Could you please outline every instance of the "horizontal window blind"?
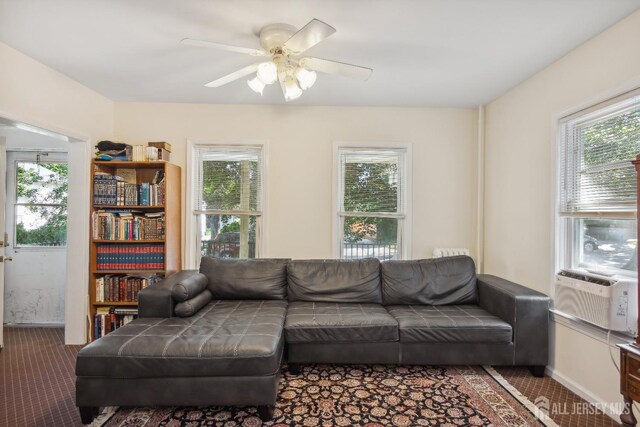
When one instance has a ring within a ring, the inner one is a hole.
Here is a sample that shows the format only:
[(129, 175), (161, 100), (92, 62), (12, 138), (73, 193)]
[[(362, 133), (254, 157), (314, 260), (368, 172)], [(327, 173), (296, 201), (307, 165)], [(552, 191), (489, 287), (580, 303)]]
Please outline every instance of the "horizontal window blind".
[(640, 151), (640, 96), (637, 95), (581, 115), (574, 115), (561, 121), (560, 176), (560, 215), (626, 212), (636, 211), (636, 174), (631, 162)]
[(341, 148), (339, 152), (340, 170), (339, 182), (341, 189), (338, 211), (344, 215), (349, 214), (378, 214), (370, 216), (395, 216), (404, 214), (406, 209), (404, 200), (405, 174), (403, 170), (405, 150), (401, 149), (371, 149)]
[(193, 211), (198, 212), (234, 212), (250, 214), (260, 214), (262, 207), (262, 147), (246, 146), (225, 146), (199, 145), (194, 147), (193, 154), (193, 164), (197, 168), (196, 181), (193, 186)]

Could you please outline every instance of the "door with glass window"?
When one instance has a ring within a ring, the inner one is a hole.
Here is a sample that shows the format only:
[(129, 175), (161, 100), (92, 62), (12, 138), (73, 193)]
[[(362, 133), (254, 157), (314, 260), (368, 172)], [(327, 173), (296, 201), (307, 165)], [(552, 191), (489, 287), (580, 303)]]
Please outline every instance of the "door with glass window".
[(64, 303), (66, 276), (67, 193), (68, 185), (67, 154), (59, 152), (7, 151), (7, 159), (5, 225), (9, 246), (5, 248), (5, 256), (11, 257), (11, 262), (5, 262), (4, 324), (64, 324)]

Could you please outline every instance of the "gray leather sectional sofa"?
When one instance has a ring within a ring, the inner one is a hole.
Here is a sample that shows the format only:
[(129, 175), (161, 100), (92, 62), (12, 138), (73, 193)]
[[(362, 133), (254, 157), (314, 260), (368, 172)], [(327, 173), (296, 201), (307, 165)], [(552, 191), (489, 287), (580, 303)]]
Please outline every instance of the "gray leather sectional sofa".
[(464, 256), (428, 260), (379, 262), (375, 259), (353, 260), (287, 260), (279, 259), (225, 260), (203, 257), (199, 270), (184, 270), (140, 292), (138, 319), (87, 345), (78, 354), (76, 368), (76, 401), (84, 424), (92, 421), (101, 406), (155, 406), (256, 405), (262, 419), (271, 419), (276, 401), (280, 368), (286, 355), (290, 371), (297, 374), (304, 363), (328, 363), (521, 365), (531, 367), (533, 375), (542, 376), (548, 360), (548, 320), (549, 298), (541, 293), (494, 276), (476, 275), (473, 260)]

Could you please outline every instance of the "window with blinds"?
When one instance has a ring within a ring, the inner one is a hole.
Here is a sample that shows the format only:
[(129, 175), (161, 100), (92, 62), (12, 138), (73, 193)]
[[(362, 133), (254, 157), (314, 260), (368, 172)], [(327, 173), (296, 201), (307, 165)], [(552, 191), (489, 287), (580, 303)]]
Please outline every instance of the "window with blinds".
[(384, 148), (345, 148), (338, 148), (338, 204), (337, 208), (338, 224), (338, 243), (341, 258), (352, 259), (371, 257), (382, 259), (401, 259), (404, 223), (406, 216), (406, 149)]
[(640, 151), (640, 92), (636, 91), (564, 118), (560, 121), (559, 168), (559, 212), (561, 232), (559, 245), (563, 268), (586, 269), (608, 273), (633, 274), (636, 270), (636, 247), (637, 243), (636, 224), (636, 173), (631, 162)]
[(194, 183), (192, 190), (192, 211), (197, 220), (198, 234), (197, 244), (201, 255), (225, 258), (253, 258), (257, 256), (256, 250), (260, 234), (262, 211), (263, 154), (261, 146), (245, 146), (197, 145), (193, 147)]

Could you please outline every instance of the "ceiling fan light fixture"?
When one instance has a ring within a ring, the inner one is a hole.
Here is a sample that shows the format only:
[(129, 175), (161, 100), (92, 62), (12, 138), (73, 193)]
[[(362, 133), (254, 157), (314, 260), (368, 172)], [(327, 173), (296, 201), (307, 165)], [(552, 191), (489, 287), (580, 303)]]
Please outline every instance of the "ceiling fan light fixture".
[(306, 90), (312, 87), (316, 81), (317, 75), (315, 71), (305, 69), (305, 68), (300, 67), (296, 69), (295, 74), (301, 89)]
[(258, 65), (257, 73), (257, 77), (265, 84), (272, 84), (276, 81), (278, 76), (277, 67), (273, 61), (268, 61), (270, 62), (265, 62)]
[(285, 78), (283, 83), (285, 100), (288, 102), (294, 100), (298, 98), (302, 95), (303, 91), (298, 85), (293, 77), (289, 76)]
[(277, 23), (264, 26), (259, 33), (261, 49), (236, 46), (210, 41), (185, 38), (180, 42), (187, 45), (211, 48), (230, 52), (241, 53), (265, 58), (205, 84), (208, 88), (218, 88), (243, 78), (249, 78), (246, 83), (253, 91), (262, 95), (265, 87), (278, 81), (282, 92), (287, 102), (298, 98), (315, 84), (318, 72), (336, 75), (366, 81), (373, 71), (371, 68), (313, 57), (303, 56), (306, 51), (336, 32), (335, 28), (317, 19), (313, 19), (299, 30), (289, 24)]
[(260, 94), (261, 96), (263, 93), (263, 91), (265, 87), (265, 84), (257, 76), (252, 79), (247, 81), (248, 86), (255, 92)]

